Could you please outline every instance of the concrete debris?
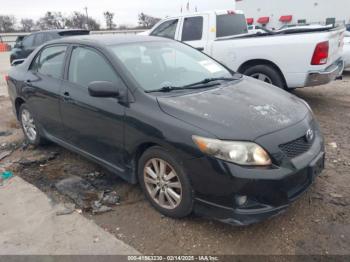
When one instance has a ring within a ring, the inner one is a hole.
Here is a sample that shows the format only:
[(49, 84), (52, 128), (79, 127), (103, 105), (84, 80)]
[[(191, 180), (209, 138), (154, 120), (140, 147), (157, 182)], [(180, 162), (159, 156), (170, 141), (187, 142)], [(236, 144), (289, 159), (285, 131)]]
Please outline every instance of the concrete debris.
[(40, 155), (42, 156), (34, 156), (26, 158), (20, 159), (20, 160), (15, 163), (17, 163), (24, 167), (26, 167), (34, 165), (41, 165), (45, 164), (50, 161), (54, 160), (58, 155), (58, 153), (56, 152), (49, 152), (51, 153)]
[(333, 142), (331, 143), (328, 144), (328, 145), (333, 148), (337, 148), (337, 143)]
[(114, 191), (112, 192), (104, 192), (104, 195), (101, 202), (104, 204), (109, 205), (116, 205), (120, 204), (120, 196)]
[(99, 200), (98, 192), (95, 189), (89, 182), (82, 178), (77, 176), (71, 176), (62, 180), (55, 184), (56, 189), (62, 194), (67, 196), (75, 202), (78, 206), (84, 210), (91, 208), (91, 202)]
[(0, 161), (11, 155), (13, 151), (3, 151), (5, 152), (1, 152), (0, 155)]
[(10, 131), (0, 131), (0, 136), (8, 136), (12, 135), (12, 132)]
[(104, 191), (100, 191), (95, 188), (90, 182), (83, 178), (76, 176), (71, 176), (67, 178), (60, 181), (55, 184), (56, 189), (62, 194), (68, 196), (78, 206), (84, 211), (90, 211), (94, 214), (98, 214), (111, 211), (113, 210), (110, 206), (118, 205), (120, 201), (120, 197), (118, 196), (116, 192)]
[(67, 203), (68, 204), (65, 204), (62, 210), (58, 210), (56, 213), (57, 216), (68, 215), (73, 213), (74, 211), (75, 213), (75, 204), (71, 204)]
[(94, 214), (98, 214), (108, 212), (113, 210), (113, 209), (109, 207), (104, 205), (99, 201), (94, 201), (92, 205), (92, 213)]
[(335, 193), (330, 193), (330, 196), (334, 198), (343, 198), (343, 195)]

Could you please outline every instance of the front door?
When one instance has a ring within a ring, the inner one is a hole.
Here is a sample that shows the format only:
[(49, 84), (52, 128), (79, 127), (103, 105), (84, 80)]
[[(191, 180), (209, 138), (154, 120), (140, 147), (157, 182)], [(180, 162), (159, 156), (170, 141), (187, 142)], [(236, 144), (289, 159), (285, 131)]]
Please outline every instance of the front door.
[(64, 81), (61, 94), (62, 98), (60, 106), (63, 124), (65, 129), (64, 140), (77, 148), (107, 164), (112, 164), (115, 169), (123, 173), (123, 158), (124, 116), (125, 110), (124, 106), (120, 104), (116, 98), (99, 98), (90, 96), (88, 90), (89, 83), (96, 81), (108, 81), (114, 83), (118, 86), (123, 85), (121, 80), (109, 62), (100, 52), (93, 48), (76, 46), (72, 50), (67, 76), (67, 80)]

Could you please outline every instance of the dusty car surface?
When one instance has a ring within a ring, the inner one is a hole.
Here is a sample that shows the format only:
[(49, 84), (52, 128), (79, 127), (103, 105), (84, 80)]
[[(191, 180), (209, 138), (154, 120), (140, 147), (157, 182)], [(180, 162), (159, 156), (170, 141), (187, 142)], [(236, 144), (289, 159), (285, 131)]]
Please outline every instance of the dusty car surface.
[(182, 43), (162, 38), (142, 36), (82, 36), (62, 39), (51, 42), (34, 51), (24, 63), (12, 69), (7, 77), (8, 89), (15, 113), (21, 123), (26, 139), (35, 146), (49, 140), (81, 154), (105, 167), (130, 182), (140, 184), (147, 198), (156, 209), (164, 215), (177, 218), (186, 216), (192, 212), (229, 223), (240, 225), (252, 224), (282, 212), (311, 185), (324, 166), (324, 142), (318, 125), (308, 105), (302, 100), (276, 87), (231, 71), (203, 53)]

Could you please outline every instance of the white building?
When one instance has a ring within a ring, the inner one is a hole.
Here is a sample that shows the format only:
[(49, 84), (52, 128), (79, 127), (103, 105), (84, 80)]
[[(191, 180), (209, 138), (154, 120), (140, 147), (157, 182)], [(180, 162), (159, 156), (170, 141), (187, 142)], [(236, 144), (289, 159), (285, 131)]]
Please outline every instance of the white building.
[(334, 21), (341, 23), (350, 23), (350, 0), (236, 0), (236, 10), (243, 10), (247, 18), (247, 22), (250, 23), (260, 25), (264, 25), (269, 28), (279, 28), (286, 24), (297, 24), (299, 23), (304, 24), (323, 23), (321, 24), (330, 23), (334, 23)]

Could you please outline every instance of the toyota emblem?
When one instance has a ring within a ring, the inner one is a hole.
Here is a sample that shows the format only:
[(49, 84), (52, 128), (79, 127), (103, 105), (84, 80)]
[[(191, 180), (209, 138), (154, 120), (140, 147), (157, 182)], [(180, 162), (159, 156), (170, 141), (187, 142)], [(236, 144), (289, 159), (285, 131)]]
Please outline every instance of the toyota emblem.
[(311, 142), (313, 140), (314, 136), (314, 131), (312, 129), (308, 129), (310, 130), (307, 130), (305, 137), (307, 142)]

